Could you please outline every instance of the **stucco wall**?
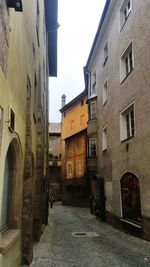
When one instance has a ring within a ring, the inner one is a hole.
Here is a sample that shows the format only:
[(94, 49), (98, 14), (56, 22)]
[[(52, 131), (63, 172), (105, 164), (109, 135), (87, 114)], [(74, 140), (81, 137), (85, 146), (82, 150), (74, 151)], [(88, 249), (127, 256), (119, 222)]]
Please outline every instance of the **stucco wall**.
[(0, 256), (0, 266), (5, 267), (19, 267), (20, 265), (21, 257), (20, 253), (21, 247), (21, 240), (19, 240), (21, 239), (17, 240), (13, 246), (12, 248), (7, 251), (7, 254), (5, 254), (5, 258), (1, 253)]
[[(37, 143), (42, 140), (44, 148), (45, 140), (46, 90), (44, 85), (46, 82), (46, 52), (45, 31), (44, 4), (42, 0), (39, 0), (39, 44), (38, 44), (36, 28), (37, 16), (37, 1), (29, 1), (31, 0), (22, 1), (23, 7), (23, 12), (17, 12), (12, 8), (6, 9), (6, 1), (0, 1), (0, 45), (0, 59), (0, 105), (3, 110), (2, 122), (0, 124), (1, 129), (0, 138), (0, 178), (0, 209), (1, 211), (3, 187), (4, 175), (5, 160), (8, 148), (14, 137), (18, 141), (18, 145), (20, 149), (20, 160), (16, 170), (20, 172), (19, 181), (19, 187), (17, 181), (13, 194), (15, 196), (19, 196), (18, 201), (19, 219), (17, 218), (16, 228), (21, 228), (22, 201), (23, 183), (23, 175), (25, 155), (27, 139), (26, 136), (29, 134), (31, 145), (31, 151), (33, 159), (32, 181), (28, 188), (28, 192), (32, 194), (32, 213), (36, 204), (35, 191), (35, 179), (37, 174), (36, 163)], [(21, 257), (21, 247), (17, 244), (21, 241), (17, 241), (1, 258), (3, 265), (1, 266), (17, 266), (18, 261)], [(30, 133), (26, 133), (27, 105), (27, 85), (29, 79), (31, 88), (30, 100), (31, 110), (28, 118), (30, 119)], [(11, 132), (8, 127), (9, 121), (9, 106), (11, 106), (15, 113), (15, 128), (14, 132)], [(40, 115), (40, 130), (37, 126), (38, 117), (37, 113), (40, 109)], [(45, 164), (43, 163), (42, 172), (39, 177), (44, 177), (45, 169)], [(37, 80), (37, 91), (35, 91), (35, 75)], [(46, 157), (44, 157), (45, 149), (42, 152), (43, 162)], [(38, 184), (39, 186), (43, 188), (43, 182)], [(40, 131), (41, 135), (37, 135), (37, 131)], [(35, 98), (37, 99), (37, 103), (35, 104)], [(35, 105), (37, 107), (35, 112)], [(3, 52), (3, 57), (1, 56)]]
[[(84, 98), (84, 102), (82, 105), (81, 102), (78, 103), (73, 106), (65, 112), (65, 118), (63, 115), (62, 122), (62, 139), (63, 139), (73, 134), (78, 132), (83, 129), (87, 128), (87, 123), (88, 115), (87, 106), (85, 102), (86, 101)], [(82, 99), (81, 100), (82, 102)]]
[[(150, 174), (150, 164), (149, 166), (150, 151), (149, 146), (150, 142), (149, 136), (150, 128), (149, 117), (150, 107), (149, 102), (150, 94), (149, 89), (150, 81), (149, 74), (150, 76), (149, 65), (150, 60), (149, 45), (149, 25), (150, 17), (149, 15), (150, 1), (132, 1), (132, 10), (123, 28), (120, 27), (120, 11), (123, 1), (112, 1), (108, 10), (105, 20), (101, 29), (101, 33), (97, 43), (96, 48), (88, 69), (92, 74), (96, 70), (97, 83), (96, 81), (97, 101), (97, 140), (98, 144), (97, 165), (98, 165), (97, 172), (101, 174), (104, 178), (106, 183), (106, 209), (114, 215), (120, 217), (122, 216), (120, 180), (124, 173), (128, 171), (132, 172), (139, 178), (141, 198), (141, 206), (142, 216), (149, 218), (150, 210), (150, 197), (149, 190), (150, 182), (149, 178)], [(120, 112), (134, 101), (135, 105), (135, 133), (134, 137), (122, 142), (120, 138)], [(128, 46), (132, 40), (134, 60), (133, 69), (126, 79), (122, 83), (120, 79), (121, 56)], [(107, 151), (102, 152), (102, 130), (107, 124), (107, 140), (108, 146)], [(104, 106), (102, 101), (103, 97), (103, 88), (106, 79), (108, 83), (107, 101)], [(104, 46), (108, 41), (108, 57), (107, 62), (103, 66), (104, 58)]]

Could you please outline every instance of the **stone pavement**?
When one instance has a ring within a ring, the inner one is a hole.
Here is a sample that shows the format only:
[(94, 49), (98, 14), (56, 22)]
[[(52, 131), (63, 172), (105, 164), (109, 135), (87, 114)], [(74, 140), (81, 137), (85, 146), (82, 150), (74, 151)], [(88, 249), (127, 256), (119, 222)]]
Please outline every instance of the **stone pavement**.
[[(34, 260), (30, 267), (150, 267), (150, 243), (122, 232), (105, 223), (102, 222), (94, 216), (90, 214), (89, 210), (85, 208), (78, 208), (64, 207), (55, 203), (53, 209), (50, 209), (49, 220), (49, 224), (46, 228), (40, 242), (34, 246)], [(74, 235), (75, 232), (82, 232), (82, 235)], [(87, 231), (89, 235), (85, 235)]]

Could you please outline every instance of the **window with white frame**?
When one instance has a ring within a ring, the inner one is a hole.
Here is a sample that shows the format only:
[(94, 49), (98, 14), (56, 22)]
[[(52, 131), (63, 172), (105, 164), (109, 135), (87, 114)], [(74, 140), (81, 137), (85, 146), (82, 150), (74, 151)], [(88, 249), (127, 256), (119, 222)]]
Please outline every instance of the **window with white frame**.
[(121, 82), (127, 77), (132, 70), (133, 68), (133, 47), (132, 42), (131, 42), (121, 57)]
[(73, 166), (72, 162), (67, 162), (67, 178), (72, 178), (73, 174)]
[(90, 112), (89, 116), (90, 114), (90, 120), (97, 118), (96, 117), (96, 101), (91, 101), (89, 104)]
[(127, 20), (131, 12), (132, 6), (131, 0), (124, 0), (123, 4), (120, 10), (120, 18), (121, 30)]
[(107, 41), (104, 47), (104, 61), (103, 66), (105, 66), (105, 64), (108, 58), (108, 43)]
[(122, 141), (129, 138), (134, 136), (135, 132), (135, 118), (134, 103), (133, 103), (126, 108), (126, 109), (121, 112), (120, 119), (120, 133), (121, 141)]
[(103, 87), (103, 106), (106, 102), (107, 100), (107, 93), (108, 85), (108, 81), (106, 80)]
[(107, 126), (105, 126), (102, 131), (102, 149), (103, 151), (107, 150)]
[(96, 138), (90, 138), (89, 141), (89, 157), (91, 158), (95, 158), (97, 155), (97, 145)]

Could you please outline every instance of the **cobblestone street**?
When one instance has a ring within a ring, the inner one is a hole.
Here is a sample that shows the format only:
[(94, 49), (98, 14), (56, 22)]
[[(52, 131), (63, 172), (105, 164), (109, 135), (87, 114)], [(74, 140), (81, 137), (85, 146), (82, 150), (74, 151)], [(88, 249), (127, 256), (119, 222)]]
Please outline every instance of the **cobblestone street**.
[[(119, 231), (115, 229), (111, 226), (96, 219), (95, 216), (91, 215), (88, 209), (84, 208), (77, 208), (65, 207), (55, 203), (53, 209), (50, 209), (49, 220), (49, 224), (46, 228), (40, 242), (34, 246), (34, 260), (31, 266), (34, 267), (107, 267), (150, 267), (150, 243)], [(81, 232), (83, 235), (75, 235), (74, 232)]]

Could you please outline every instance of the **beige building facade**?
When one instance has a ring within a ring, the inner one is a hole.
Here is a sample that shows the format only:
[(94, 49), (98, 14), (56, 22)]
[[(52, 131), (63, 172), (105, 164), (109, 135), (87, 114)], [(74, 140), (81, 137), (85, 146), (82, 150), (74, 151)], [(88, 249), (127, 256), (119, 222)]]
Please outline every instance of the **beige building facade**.
[[(0, 233), (1, 237), (0, 250), (0, 266), (6, 267), (11, 266), (15, 267), (20, 266), (21, 262), (25, 264), (30, 264), (33, 257), (33, 240), (39, 240), (45, 225), (47, 223), (48, 211), (47, 193), (48, 149), (48, 79), (49, 75), (56, 76), (56, 63), (57, 59), (56, 55), (57, 29), (57, 1), (27, 0), (10, 1), (0, 0), (0, 178)], [(53, 51), (50, 45), (49, 39), (54, 47)], [(50, 26), (56, 29), (52, 32)]]
[(62, 192), (61, 173), (61, 123), (55, 123), (50, 122), (49, 127), (49, 194), (50, 198), (52, 195), (55, 201), (59, 201), (61, 200)]
[(149, 15), (150, 1), (118, 0), (107, 0), (105, 6), (93, 44), (85, 68), (86, 83), (88, 88), (88, 103), (89, 109), (88, 136), (89, 142), (92, 137), (95, 143), (95, 151), (92, 158), (89, 151), (88, 164), (88, 171), (91, 181), (91, 193), (96, 197), (100, 197), (101, 190), (99, 181), (104, 179), (104, 195), (105, 219), (113, 225), (136, 234), (150, 241), (150, 170), (149, 164), (150, 152), (149, 145), (150, 141), (150, 122), (149, 117), (150, 107), (149, 103), (150, 95), (149, 88), (150, 80), (149, 61), (150, 63), (149, 42), (149, 27), (150, 17)]

